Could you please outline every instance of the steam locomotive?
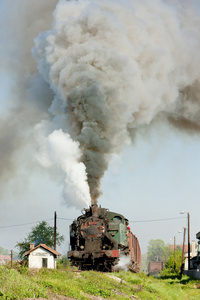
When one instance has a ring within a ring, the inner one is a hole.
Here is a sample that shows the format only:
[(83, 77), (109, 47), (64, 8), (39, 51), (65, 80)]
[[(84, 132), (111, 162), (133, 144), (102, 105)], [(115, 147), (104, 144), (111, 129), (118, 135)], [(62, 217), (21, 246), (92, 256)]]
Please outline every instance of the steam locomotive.
[(68, 253), (68, 257), (71, 261), (72, 265), (76, 266), (81, 270), (85, 270), (112, 271), (116, 269), (120, 259), (122, 256), (129, 257), (129, 269), (134, 272), (139, 272), (141, 264), (141, 253), (139, 243), (135, 235), (133, 235), (128, 226), (128, 220), (122, 215), (117, 213), (111, 212), (104, 208), (99, 207), (96, 205), (92, 205), (89, 209), (85, 209), (83, 214), (76, 219), (70, 226), (70, 245), (71, 249)]

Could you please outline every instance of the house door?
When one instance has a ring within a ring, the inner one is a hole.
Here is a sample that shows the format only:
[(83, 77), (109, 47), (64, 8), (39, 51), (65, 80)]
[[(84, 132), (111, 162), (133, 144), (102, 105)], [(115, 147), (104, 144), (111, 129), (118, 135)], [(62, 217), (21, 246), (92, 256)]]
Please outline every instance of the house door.
[(47, 258), (42, 258), (42, 266), (43, 268), (47, 268)]

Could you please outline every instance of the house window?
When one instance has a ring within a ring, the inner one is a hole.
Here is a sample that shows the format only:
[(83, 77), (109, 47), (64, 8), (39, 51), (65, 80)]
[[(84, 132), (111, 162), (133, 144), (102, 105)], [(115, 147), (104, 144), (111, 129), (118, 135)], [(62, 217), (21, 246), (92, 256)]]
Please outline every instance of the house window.
[(47, 258), (42, 258), (42, 266), (43, 268), (47, 268)]

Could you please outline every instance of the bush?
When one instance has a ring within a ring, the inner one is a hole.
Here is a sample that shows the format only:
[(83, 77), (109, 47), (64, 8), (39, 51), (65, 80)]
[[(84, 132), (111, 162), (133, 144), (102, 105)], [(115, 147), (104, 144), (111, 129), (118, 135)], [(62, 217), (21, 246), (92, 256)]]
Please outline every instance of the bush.
[(63, 258), (57, 260), (57, 268), (60, 269), (69, 269), (71, 265), (71, 263), (67, 257), (65, 256), (61, 257)]
[(165, 264), (165, 268), (163, 269), (168, 270), (172, 273), (179, 274), (180, 272), (182, 261), (182, 251), (177, 249), (175, 252), (175, 260), (174, 257), (174, 252), (172, 252), (169, 258), (166, 262)]
[(26, 266), (22, 266), (22, 267), (18, 269), (19, 273), (22, 274), (28, 274), (28, 268)]

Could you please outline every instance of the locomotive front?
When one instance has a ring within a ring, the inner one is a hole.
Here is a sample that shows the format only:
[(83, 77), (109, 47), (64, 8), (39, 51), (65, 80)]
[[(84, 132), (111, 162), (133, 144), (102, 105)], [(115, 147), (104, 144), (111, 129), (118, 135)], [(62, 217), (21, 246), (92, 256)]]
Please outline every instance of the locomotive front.
[(113, 235), (109, 231), (109, 220), (107, 216), (107, 210), (96, 205), (92, 205), (89, 209), (86, 209), (84, 214), (79, 217), (71, 224), (70, 229), (70, 239), (71, 251), (68, 252), (68, 256), (73, 264), (81, 269), (87, 269), (106, 270), (110, 271), (114, 265), (118, 262), (120, 253), (119, 252), (118, 242), (114, 239)]

